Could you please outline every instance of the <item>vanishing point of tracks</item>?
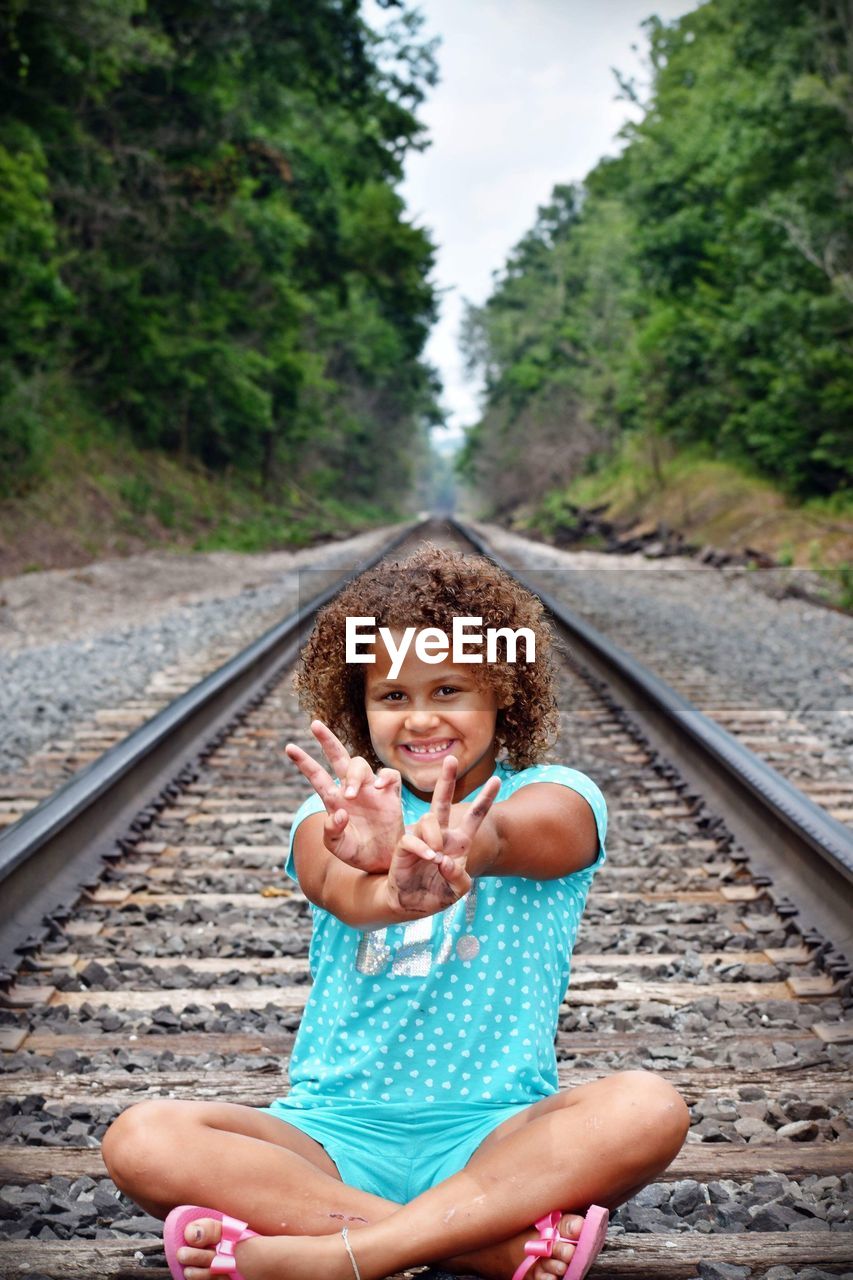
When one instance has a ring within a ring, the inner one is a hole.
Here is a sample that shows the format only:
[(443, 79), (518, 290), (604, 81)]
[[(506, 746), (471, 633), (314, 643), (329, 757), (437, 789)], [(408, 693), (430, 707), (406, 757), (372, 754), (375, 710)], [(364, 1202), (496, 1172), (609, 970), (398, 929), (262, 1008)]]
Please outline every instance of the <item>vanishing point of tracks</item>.
[[(251, 703), (238, 712), (223, 675), (174, 703), (159, 726), (145, 727), (0, 838), (6, 910), (18, 924), (6, 934), (5, 960), (25, 933), (33, 935), (21, 969), (2, 998), (0, 1045), (4, 1049), (0, 1277), (165, 1276), (156, 1223), (117, 1196), (100, 1160), (98, 1142), (111, 1118), (132, 1102), (151, 1097), (213, 1097), (259, 1106), (286, 1089), (287, 1060), (308, 988), (309, 908), (281, 871), (292, 816), (306, 788), (282, 756), (284, 742), (309, 738), (286, 677), (301, 637), (286, 630), (259, 643), (233, 677)], [(562, 736), (552, 755), (590, 773), (603, 787), (610, 811), (609, 860), (591, 892), (557, 1040), (562, 1085), (569, 1086), (621, 1068), (644, 1067), (664, 1072), (690, 1103), (693, 1123), (687, 1145), (666, 1175), (618, 1213), (593, 1276), (789, 1279), (793, 1276), (853, 1275), (851, 1087), (853, 1048), (849, 970), (842, 955), (853, 874), (842, 828), (778, 791), (758, 767), (745, 796), (712, 774), (696, 744), (682, 748), (661, 710), (647, 712), (628, 670), (608, 681), (575, 634), (561, 679)], [(796, 890), (810, 857), (811, 875), (832, 891), (799, 900)], [(762, 848), (751, 843), (762, 803), (771, 803)], [(807, 847), (829, 843), (829, 862)]]

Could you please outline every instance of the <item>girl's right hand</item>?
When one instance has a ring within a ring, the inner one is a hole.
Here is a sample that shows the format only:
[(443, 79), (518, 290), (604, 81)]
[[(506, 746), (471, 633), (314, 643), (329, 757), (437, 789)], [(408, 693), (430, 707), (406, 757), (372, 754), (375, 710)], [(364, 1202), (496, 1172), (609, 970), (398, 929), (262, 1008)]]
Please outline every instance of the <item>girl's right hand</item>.
[(337, 786), (323, 765), (295, 744), (289, 742), (285, 748), (286, 755), (303, 774), (323, 801), (327, 814), (324, 830), (324, 845), (335, 857), (359, 870), (374, 873), (387, 872), (392, 856), (404, 832), (401, 802), (401, 777), (398, 771), (383, 767), (375, 776), (368, 762), (362, 757), (352, 757), (330, 728), (320, 720), (311, 722), (311, 729), (341, 784)]

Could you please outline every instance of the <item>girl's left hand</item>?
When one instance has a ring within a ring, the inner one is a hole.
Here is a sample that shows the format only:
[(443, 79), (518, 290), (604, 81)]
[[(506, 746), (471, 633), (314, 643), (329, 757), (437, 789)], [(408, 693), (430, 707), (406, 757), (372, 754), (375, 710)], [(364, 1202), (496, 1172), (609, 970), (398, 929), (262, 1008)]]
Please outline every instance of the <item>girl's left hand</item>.
[(435, 786), (429, 812), (414, 825), (406, 829), (394, 852), (388, 874), (388, 892), (392, 906), (410, 912), (433, 914), (448, 907), (469, 891), (472, 882), (466, 864), (473, 840), (500, 790), (500, 778), (494, 777), (488, 780), (476, 800), (467, 806), (461, 821), (451, 827), (452, 805), (458, 761), (450, 755), (444, 760), (440, 777)]

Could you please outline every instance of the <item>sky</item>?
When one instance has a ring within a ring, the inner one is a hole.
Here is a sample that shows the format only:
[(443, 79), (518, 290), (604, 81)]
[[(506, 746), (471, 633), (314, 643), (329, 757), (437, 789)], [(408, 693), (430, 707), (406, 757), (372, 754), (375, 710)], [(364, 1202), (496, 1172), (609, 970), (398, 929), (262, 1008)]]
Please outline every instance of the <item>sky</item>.
[[(698, 0), (424, 0), (417, 6), (426, 19), (421, 37), (441, 36), (437, 55), (441, 79), (419, 111), (433, 144), (424, 153), (410, 153), (401, 190), (414, 223), (429, 229), (439, 248), (434, 278), (442, 293), (441, 315), (424, 355), (441, 371), (448, 425), (447, 441), (459, 439), (463, 427), (477, 421), (479, 386), (465, 377), (458, 341), (464, 299), (480, 305), (490, 295), (493, 272), (500, 269), (510, 249), (533, 224), (538, 206), (545, 204), (554, 185), (582, 179), (602, 156), (619, 151), (618, 130), (628, 119), (640, 117), (637, 108), (616, 97), (619, 89), (611, 68), (644, 81), (643, 55), (648, 42), (640, 24), (653, 12), (668, 22), (696, 8)], [(368, 24), (380, 30), (388, 17), (370, 0), (361, 9)]]

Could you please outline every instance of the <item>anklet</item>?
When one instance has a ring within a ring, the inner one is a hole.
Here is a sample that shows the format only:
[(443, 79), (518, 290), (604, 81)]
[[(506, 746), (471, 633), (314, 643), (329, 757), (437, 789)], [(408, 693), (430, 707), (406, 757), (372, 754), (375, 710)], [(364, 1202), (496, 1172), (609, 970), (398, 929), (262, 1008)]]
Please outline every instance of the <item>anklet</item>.
[(356, 1280), (361, 1280), (361, 1277), (357, 1262), (348, 1239), (349, 1228), (345, 1225), (341, 1231), (342, 1238), (350, 1260), (352, 1265)]

